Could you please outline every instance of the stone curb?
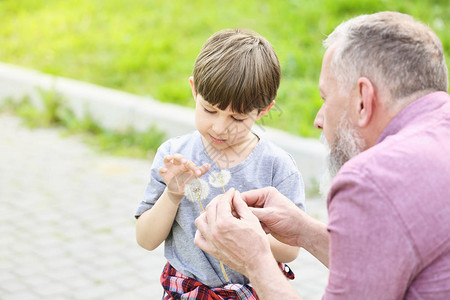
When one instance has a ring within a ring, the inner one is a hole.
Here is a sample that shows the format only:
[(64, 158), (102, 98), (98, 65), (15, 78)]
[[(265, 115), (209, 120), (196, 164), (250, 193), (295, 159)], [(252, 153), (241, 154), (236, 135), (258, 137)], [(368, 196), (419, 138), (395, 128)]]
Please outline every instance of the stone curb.
[[(162, 103), (151, 98), (136, 95), (75, 80), (45, 74), (37, 71), (7, 64), (0, 62), (0, 102), (7, 98), (18, 100), (28, 95), (33, 103), (39, 107), (40, 100), (39, 90), (49, 91), (53, 90), (62, 95), (78, 117), (82, 117), (86, 112), (105, 128), (115, 130), (121, 130), (131, 127), (137, 130), (147, 130), (151, 125), (155, 125), (170, 137), (184, 134), (195, 129), (193, 109), (167, 103)], [(304, 178), (307, 189), (312, 185), (318, 182), (324, 167), (325, 148), (317, 139), (303, 138), (273, 128), (256, 125), (254, 131), (267, 138), (293, 155)]]

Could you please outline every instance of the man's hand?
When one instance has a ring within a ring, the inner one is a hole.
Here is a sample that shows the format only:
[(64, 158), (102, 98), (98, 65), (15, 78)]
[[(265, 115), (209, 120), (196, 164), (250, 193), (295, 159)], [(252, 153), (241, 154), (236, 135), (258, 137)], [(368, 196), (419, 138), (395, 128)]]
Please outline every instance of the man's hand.
[(289, 245), (303, 247), (328, 267), (329, 259), (329, 234), (325, 224), (313, 218), (300, 209), (291, 201), (273, 187), (267, 187), (262, 189), (252, 190), (241, 194), (242, 198), (250, 208), (253, 213), (260, 221), (265, 231), (282, 242)]
[(168, 155), (164, 157), (164, 167), (160, 167), (158, 171), (164, 180), (167, 186), (167, 190), (172, 199), (176, 199), (179, 203), (184, 195), (184, 190), (185, 184), (191, 180), (196, 177), (200, 177), (204, 174), (209, 170), (211, 166), (209, 164), (205, 164), (199, 167), (193, 162), (186, 159), (183, 155), (179, 154), (172, 155)]
[(258, 218), (262, 225), (264, 230), (282, 242), (294, 246), (301, 246), (299, 243), (299, 235), (301, 231), (301, 222), (307, 215), (290, 200), (273, 187), (267, 187), (261, 189), (253, 190), (241, 193), (242, 198), (250, 208), (254, 215)]
[(232, 188), (225, 193), (214, 198), (210, 204), (206, 207), (206, 211), (197, 218), (195, 223), (198, 228), (194, 241), (197, 246), (215, 257), (231, 268), (239, 272), (248, 276), (251, 268), (269, 259), (274, 260), (270, 249), (270, 245), (266, 235), (261, 226), (259, 221), (241, 198), (239, 193)]
[(233, 269), (248, 277), (260, 299), (301, 299), (282, 273), (271, 252), (269, 240), (259, 221), (238, 193), (231, 189), (224, 194), (218, 196), (206, 207), (206, 212), (200, 215), (195, 222), (198, 228), (195, 236), (194, 243), (203, 250), (209, 253)]

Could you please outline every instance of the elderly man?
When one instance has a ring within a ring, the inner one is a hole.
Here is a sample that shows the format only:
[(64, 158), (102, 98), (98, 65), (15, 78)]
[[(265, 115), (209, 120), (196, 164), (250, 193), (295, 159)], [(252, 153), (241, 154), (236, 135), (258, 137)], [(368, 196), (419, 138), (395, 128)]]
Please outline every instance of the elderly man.
[(329, 280), (324, 299), (450, 299), (450, 97), (447, 93), (448, 75), (441, 42), (431, 29), (407, 15), (393, 12), (383, 12), (357, 17), (341, 24), (325, 41), (326, 52), (324, 56), (319, 84), (323, 104), (316, 117), (315, 126), (321, 129), (330, 146), (329, 169), (334, 178), (327, 200), (329, 220), (327, 226), (310, 217), (297, 208), (273, 187), (241, 193), (231, 190), (213, 200), (196, 222), (198, 230), (194, 241), (199, 247), (219, 258), (229, 266), (247, 275), (261, 299), (299, 299), (298, 295), (284, 278), (271, 254), (265, 234), (270, 233), (282, 242), (303, 247), (329, 268)]

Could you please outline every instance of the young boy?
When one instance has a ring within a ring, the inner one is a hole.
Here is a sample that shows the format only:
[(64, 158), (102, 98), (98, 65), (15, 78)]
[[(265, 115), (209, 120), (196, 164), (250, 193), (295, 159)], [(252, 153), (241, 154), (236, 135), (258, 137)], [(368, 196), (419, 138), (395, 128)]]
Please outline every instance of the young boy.
[[(185, 186), (194, 178), (201, 178), (205, 184), (209, 180), (201, 200), (203, 206), (226, 189), (233, 187), (241, 192), (267, 186), (274, 186), (298, 206), (304, 209), (304, 188), (302, 178), (292, 157), (269, 141), (259, 137), (251, 131), (253, 124), (267, 113), (273, 105), (280, 82), (280, 69), (278, 59), (272, 47), (268, 41), (254, 32), (239, 29), (218, 31), (206, 41), (195, 63), (193, 75), (189, 80), (196, 105), (195, 112), (196, 132), (170, 139), (161, 145), (153, 161), (150, 180), (143, 199), (136, 212), (137, 223), (136, 230), (137, 241), (144, 249), (153, 250), (165, 240), (165, 255), (168, 261), (161, 277), (161, 281), (165, 290), (165, 299), (178, 299), (182, 296), (191, 299), (258, 299), (245, 276), (225, 267), (226, 273), (221, 272), (220, 262), (198, 248), (193, 242), (196, 229), (194, 222), (201, 212), (199, 202), (189, 202), (185, 196)], [(273, 256), (281, 263), (290, 262), (297, 257), (299, 249), (282, 243), (269, 235)], [(226, 169), (227, 179), (216, 184), (214, 176)]]

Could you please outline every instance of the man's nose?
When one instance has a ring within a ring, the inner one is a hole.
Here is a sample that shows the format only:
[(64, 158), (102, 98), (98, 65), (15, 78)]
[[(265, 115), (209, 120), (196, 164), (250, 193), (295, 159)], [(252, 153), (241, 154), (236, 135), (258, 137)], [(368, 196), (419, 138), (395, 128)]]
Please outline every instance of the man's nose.
[(323, 130), (323, 113), (322, 106), (317, 113), (314, 121), (314, 125), (317, 129), (322, 130)]

